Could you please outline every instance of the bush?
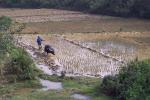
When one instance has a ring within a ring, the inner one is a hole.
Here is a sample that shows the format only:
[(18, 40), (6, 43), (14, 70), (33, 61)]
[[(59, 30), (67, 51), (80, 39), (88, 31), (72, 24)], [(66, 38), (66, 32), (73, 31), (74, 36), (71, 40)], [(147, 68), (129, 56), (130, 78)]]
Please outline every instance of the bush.
[(1, 16), (3, 17), (0, 17), (0, 32), (3, 31), (7, 31), (5, 30), (9, 29), (10, 26), (12, 22), (11, 18), (5, 16)]
[(13, 36), (8, 32), (6, 32), (10, 27), (12, 23), (12, 21), (9, 17), (3, 16), (1, 17), (0, 18), (0, 55), (2, 52), (2, 54), (8, 51), (9, 49), (10, 48), (11, 48), (13, 40)]
[(108, 76), (103, 79), (103, 84), (101, 86), (103, 90), (103, 94), (104, 93), (111, 96), (115, 96), (117, 94), (116, 91), (117, 87), (115, 86), (119, 86), (115, 83), (117, 83), (116, 80), (117, 82), (116, 77), (110, 76)]
[(106, 94), (110, 96), (113, 96), (118, 98), (116, 99), (123, 100), (148, 100), (150, 97), (150, 72), (150, 60), (146, 60), (142, 61), (135, 60), (135, 61), (128, 63), (127, 66), (123, 67), (123, 68), (118, 75), (114, 76), (108, 76), (104, 78), (102, 83), (101, 86), (101, 91)]
[[(1, 70), (5, 70), (0, 74), (4, 74), (4, 76), (8, 76), (7, 79), (10, 76), (14, 76), (12, 77), (18, 80), (35, 79), (39, 71), (36, 68), (33, 62), (33, 61), (25, 50), (17, 47), (13, 44), (15, 43), (13, 37), (12, 33), (11, 35), (11, 29), (9, 33), (9, 31), (7, 31), (10, 27), (12, 24), (12, 22), (10, 18), (8, 17), (4, 17), (0, 17), (0, 66)], [(2, 63), (4, 64), (1, 64)], [(2, 66), (4, 67), (1, 67)]]
[(0, 16), (0, 69), (1, 67), (1, 70), (4, 65), (6, 57), (7, 51), (8, 53), (9, 48), (13, 47), (12, 46), (11, 43), (12, 45), (12, 38), (13, 38), (11, 34), (7, 33), (6, 31), (10, 28), (12, 21), (9, 17), (2, 16), (1, 18)]
[(33, 61), (30, 57), (26, 51), (20, 48), (13, 48), (10, 53), (10, 58), (6, 65), (6, 73), (4, 74), (8, 74), (16, 76), (16, 79), (19, 80), (34, 79), (35, 79), (39, 72), (36, 68), (34, 63), (33, 62)]

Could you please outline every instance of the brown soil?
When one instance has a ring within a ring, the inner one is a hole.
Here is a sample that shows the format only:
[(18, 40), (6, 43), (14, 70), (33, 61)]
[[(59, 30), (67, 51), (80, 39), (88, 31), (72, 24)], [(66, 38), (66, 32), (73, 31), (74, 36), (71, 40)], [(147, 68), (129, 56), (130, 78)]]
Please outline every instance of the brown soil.
[(73, 21), (65, 21), (49, 22), (31, 23), (27, 23), (27, 28), (22, 32), (27, 33), (31, 33), (35, 32), (42, 33), (91, 33), (114, 32), (121, 32), (119, 31), (128, 32), (141, 32), (150, 31), (150, 21), (137, 20), (133, 19), (120, 19), (122, 20), (115, 19), (109, 18), (111, 19), (89, 19)]
[(106, 16), (98, 15), (94, 15), (86, 14), (79, 12), (62, 10), (50, 9), (0, 9), (0, 16), (2, 16), (3, 15), (12, 17), (15, 20), (19, 22), (26, 23), (27, 23), (27, 28), (22, 32), (27, 33), (32, 33), (36, 32), (41, 33), (91, 33), (110, 32), (121, 32), (119, 31), (127, 32), (136, 31), (141, 32), (150, 31), (150, 21), (148, 20), (137, 19), (131, 18), (123, 18)]
[(15, 94), (22, 94), (31, 92), (35, 89), (27, 88), (22, 88), (20, 89), (15, 91)]

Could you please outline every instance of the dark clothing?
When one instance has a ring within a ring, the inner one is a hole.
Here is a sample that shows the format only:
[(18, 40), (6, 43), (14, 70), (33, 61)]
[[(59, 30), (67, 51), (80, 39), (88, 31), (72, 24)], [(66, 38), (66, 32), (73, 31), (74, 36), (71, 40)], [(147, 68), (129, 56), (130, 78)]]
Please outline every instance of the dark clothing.
[(37, 39), (37, 44), (40, 45), (42, 44), (43, 39), (38, 36)]
[(47, 54), (50, 53), (54, 55), (55, 55), (55, 52), (53, 48), (49, 45), (45, 45), (44, 50)]

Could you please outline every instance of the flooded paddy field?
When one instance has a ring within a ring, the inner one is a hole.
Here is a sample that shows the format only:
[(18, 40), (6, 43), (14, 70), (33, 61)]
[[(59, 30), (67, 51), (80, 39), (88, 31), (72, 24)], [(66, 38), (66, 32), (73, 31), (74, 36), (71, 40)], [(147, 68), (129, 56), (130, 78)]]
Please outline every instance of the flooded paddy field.
[[(118, 73), (119, 69), (126, 63), (129, 61), (133, 60), (137, 57), (140, 57), (140, 59), (144, 59), (150, 57), (150, 55), (148, 51), (150, 47), (148, 45), (144, 46), (140, 44), (134, 42), (133, 43), (134, 39), (131, 41), (124, 39), (120, 36), (116, 37), (115, 34), (113, 37), (108, 34), (106, 39), (103, 34), (83, 34), (79, 33), (81, 34), (74, 34), (54, 35), (56, 34), (50, 35), (39, 35), (45, 40), (43, 44), (48, 44), (52, 46), (55, 49), (56, 53), (56, 58), (66, 72), (66, 75), (74, 75), (98, 77), (103, 77), (107, 75), (112, 75)], [(25, 43), (32, 45), (32, 46), (37, 48), (36, 41), (36, 36), (38, 35), (33, 35), (29, 34), (31, 35), (22, 35), (22, 41)], [(73, 41), (73, 42), (66, 41), (66, 39)], [(79, 44), (77, 45), (76, 45), (72, 42)], [(92, 35), (91, 37), (89, 36)], [(88, 37), (90, 38), (85, 38)]]
[(104, 40), (100, 41), (100, 40), (98, 41), (87, 41), (81, 42), (82, 45), (92, 48), (100, 52), (102, 52), (107, 55), (113, 56), (113, 57), (124, 61), (133, 59), (133, 55), (135, 58), (135, 54), (137, 51), (135, 50), (137, 50), (136, 46), (128, 44), (115, 40)]
[(150, 33), (148, 32), (113, 32), (109, 33), (105, 33), (95, 34), (94, 33), (90, 34), (84, 34), (80, 33), (72, 34), (66, 34), (64, 37), (69, 39), (80, 43), (81, 44), (86, 46), (98, 50), (96, 51), (101, 51), (105, 53), (115, 57), (123, 60), (128, 61), (132, 60), (136, 58), (140, 59), (140, 60), (149, 58), (150, 56), (150, 52), (149, 54), (150, 48)]
[[(42, 37), (46, 39), (45, 42), (46, 40), (45, 44), (49, 44), (54, 48), (56, 52), (57, 58), (59, 62), (63, 67), (63, 68), (66, 72), (66, 74), (80, 75), (87, 76), (103, 76), (113, 73), (111, 74), (116, 73), (116, 70), (117, 69), (118, 69), (121, 64), (122, 63), (112, 60), (114, 59), (110, 59), (103, 57), (103, 56), (96, 53), (90, 51), (86, 49), (84, 49), (78, 46), (72, 44), (58, 37), (53, 36), (51, 37)], [(31, 43), (33, 43), (33, 47), (34, 45), (36, 48), (36, 44), (34, 44), (36, 37), (35, 34), (33, 37), (29, 36), (28, 38), (24, 37), (23, 39), (24, 43), (30, 43), (32, 45)], [(114, 69), (113, 67), (117, 68), (116, 69)]]

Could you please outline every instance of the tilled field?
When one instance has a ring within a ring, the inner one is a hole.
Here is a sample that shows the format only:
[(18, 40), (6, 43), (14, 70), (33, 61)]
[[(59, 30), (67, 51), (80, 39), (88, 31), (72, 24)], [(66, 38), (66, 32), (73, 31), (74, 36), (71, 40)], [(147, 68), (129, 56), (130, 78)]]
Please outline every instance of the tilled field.
[[(100, 53), (94, 51), (92, 51), (96, 49), (94, 47), (90, 47), (91, 49), (84, 47), (86, 48), (81, 47), (84, 45), (81, 43), (78, 45), (73, 44), (72, 42), (66, 41), (63, 37), (54, 35), (48, 36), (50, 35), (42, 35), (42, 36), (45, 40), (44, 44), (48, 44), (52, 45), (53, 48), (54, 46), (56, 53), (56, 57), (61, 65), (62, 65), (64, 71), (65, 69), (66, 73), (66, 74), (70, 75), (70, 74), (74, 75), (91, 76), (98, 76), (102, 77), (106, 75), (119, 73), (118, 72), (120, 68), (125, 62), (120, 62), (124, 59), (116, 58), (116, 60), (114, 56), (114, 59), (111, 55)], [(34, 47), (38, 47), (36, 45), (36, 35), (23, 35), (22, 38), (22, 42), (26, 43), (24, 44), (29, 44)], [(131, 52), (127, 52), (125, 53), (129, 53)], [(97, 44), (96, 46), (98, 46)], [(101, 49), (103, 49), (102, 47)], [(110, 49), (109, 47), (108, 49)]]
[[(149, 58), (150, 56), (149, 49), (150, 51), (149, 42), (148, 43), (147, 40), (141, 42), (137, 41), (138, 37), (149, 37), (149, 33), (139, 33), (137, 32), (133, 33), (120, 33), (108, 34), (110, 33), (102, 34), (66, 34), (62, 35), (58, 34), (46, 35), (41, 35), (44, 40), (44, 45), (49, 44), (55, 49), (56, 55), (56, 56), (52, 58), (57, 59), (61, 66), (60, 66), (65, 72), (66, 70), (66, 75), (72, 75), (91, 76), (95, 76), (102, 77), (106, 75), (118, 73), (119, 69), (130, 60), (134, 60), (137, 56), (140, 60), (141, 59)], [(35, 48), (37, 48), (36, 39), (37, 35), (35, 35), (29, 34), (31, 35), (25, 34), (27, 35), (19, 35), (23, 38), (21, 40), (24, 44), (29, 45)], [(35, 61), (44, 65), (47, 65), (43, 62), (45, 58), (40, 57), (40, 59)], [(32, 51), (30, 52), (36, 53), (38, 52), (42, 54), (42, 52), (37, 50), (36, 51)], [(46, 58), (48, 62), (50, 60)], [(62, 72), (57, 72), (60, 73)]]
[(55, 21), (62, 21), (77, 20), (81, 20), (86, 18), (90, 18), (91, 16), (87, 14), (84, 14), (80, 12), (67, 11), (63, 10), (49, 9), (0, 9), (0, 16), (7, 16), (12, 17), (15, 21), (23, 23), (34, 22), (40, 22)]
[(97, 15), (87, 14), (80, 12), (63, 10), (49, 9), (14, 9), (16, 8), (8, 9), (2, 9), (1, 7), (0, 12), (0, 16), (9, 16), (17, 22), (26, 23), (26, 29), (23, 30), (23, 33), (35, 33), (33, 32), (42, 33), (86, 33), (91, 33), (110, 32), (121, 32), (119, 31), (126, 32), (137, 31), (139, 32), (150, 31), (150, 21), (148, 20), (132, 18), (124, 18), (108, 16), (101, 15)]

